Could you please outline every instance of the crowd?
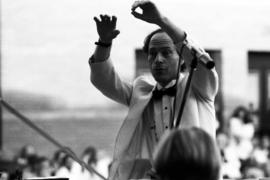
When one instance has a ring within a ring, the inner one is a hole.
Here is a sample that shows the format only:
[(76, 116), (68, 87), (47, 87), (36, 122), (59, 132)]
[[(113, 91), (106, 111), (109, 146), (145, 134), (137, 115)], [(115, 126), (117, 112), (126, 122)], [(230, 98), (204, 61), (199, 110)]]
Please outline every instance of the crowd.
[(266, 134), (259, 133), (258, 124), (256, 115), (247, 108), (243, 106), (238, 106), (233, 112), (231, 116), (228, 120), (228, 127), (226, 131), (217, 131), (216, 139), (223, 159), (222, 171), (225, 178), (247, 178), (266, 177), (270, 177), (270, 162), (269, 158), (270, 142), (269, 136)]
[[(258, 134), (258, 124), (254, 115), (246, 108), (242, 106), (237, 107), (228, 120), (228, 127), (226, 131), (217, 131), (216, 140), (222, 160), (221, 171), (224, 178), (232, 179), (237, 178), (247, 178), (270, 177), (270, 157), (269, 153), (270, 147), (270, 137), (266, 134)], [(93, 172), (92, 172), (83, 168), (61, 149), (58, 150), (50, 157), (39, 155), (35, 148), (31, 145), (26, 145), (14, 156), (14, 161), (19, 165), (23, 179), (34, 177), (47, 177), (52, 176), (63, 177), (67, 177), (71, 180), (79, 179), (82, 180), (97, 180), (102, 179)], [(101, 156), (95, 147), (89, 145), (82, 153), (80, 157), (83, 161), (92, 167), (105, 177), (108, 177), (109, 166), (111, 162), (111, 158), (107, 156)], [(5, 179), (3, 175), (1, 180)]]
[[(100, 180), (101, 178), (92, 171), (86, 169), (82, 167), (67, 154), (64, 150), (60, 149), (55, 152), (52, 157), (43, 156), (38, 154), (35, 148), (31, 145), (25, 145), (17, 154), (14, 158), (14, 162), (18, 165), (17, 168), (22, 174), (22, 179), (37, 177), (49, 177), (53, 176), (60, 177), (66, 177), (70, 180)], [(101, 151), (97, 152), (96, 148), (92, 146), (88, 146), (83, 152), (80, 158), (88, 165), (92, 167), (95, 170), (99, 172), (102, 176), (107, 177), (108, 175), (108, 168), (111, 161), (110, 157)], [(8, 176), (0, 178), (1, 180), (10, 179)], [(15, 171), (15, 167), (14, 169), (13, 174)]]

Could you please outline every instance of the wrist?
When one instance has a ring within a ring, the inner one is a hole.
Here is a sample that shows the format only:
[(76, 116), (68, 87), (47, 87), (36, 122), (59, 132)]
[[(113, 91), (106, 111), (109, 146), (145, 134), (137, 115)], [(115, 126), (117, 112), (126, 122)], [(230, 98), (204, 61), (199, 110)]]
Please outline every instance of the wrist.
[(167, 24), (166, 21), (167, 23), (167, 18), (165, 16), (161, 16), (157, 22), (156, 24), (161, 27), (162, 27)]
[(112, 45), (112, 41), (104, 41), (100, 39), (96, 42), (94, 43), (97, 45), (103, 47), (110, 47)]

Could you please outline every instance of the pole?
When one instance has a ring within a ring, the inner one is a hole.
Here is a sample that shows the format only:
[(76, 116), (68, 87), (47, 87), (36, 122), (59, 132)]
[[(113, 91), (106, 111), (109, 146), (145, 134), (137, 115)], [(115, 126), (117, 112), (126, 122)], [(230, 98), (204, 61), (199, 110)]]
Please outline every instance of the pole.
[[(1, 47), (2, 43), (2, 5), (1, 0), (0, 1), (0, 99), (2, 96), (2, 45)], [(0, 107), (0, 152), (3, 148), (3, 122), (2, 107)]]
[(192, 61), (191, 60), (189, 75), (186, 85), (184, 92), (182, 101), (180, 107), (178, 116), (175, 123), (173, 127), (176, 128), (178, 128), (180, 124), (183, 112), (188, 94), (190, 87), (192, 79), (193, 74), (196, 69), (198, 62), (197, 58), (194, 54), (194, 57)]

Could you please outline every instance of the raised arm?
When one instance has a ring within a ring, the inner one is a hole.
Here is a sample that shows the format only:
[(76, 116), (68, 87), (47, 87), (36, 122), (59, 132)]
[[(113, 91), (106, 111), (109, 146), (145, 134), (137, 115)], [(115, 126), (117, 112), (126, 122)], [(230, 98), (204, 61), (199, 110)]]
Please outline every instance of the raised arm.
[(110, 57), (111, 47), (113, 39), (117, 37), (120, 32), (116, 28), (116, 24), (117, 18), (114, 16), (111, 17), (107, 15), (100, 15), (100, 19), (94, 17), (96, 24), (97, 30), (99, 37), (99, 41), (95, 43), (97, 45), (95, 51), (93, 55), (89, 60), (91, 71), (91, 81), (95, 87), (99, 89), (103, 94), (112, 99), (124, 105), (128, 105), (131, 96), (132, 88), (131, 84), (123, 81), (121, 79), (116, 72), (109, 57)]
[[(179, 52), (182, 46), (183, 47), (182, 56), (188, 67), (193, 57), (189, 44), (190, 43), (187, 39), (185, 31), (173, 24), (168, 18), (161, 14), (161, 13), (153, 2), (146, 0), (137, 1), (132, 5), (131, 12), (135, 17), (146, 22), (158, 25), (162, 29), (169, 35), (177, 47)], [(192, 87), (198, 90), (201, 95), (208, 99), (213, 100), (216, 94), (218, 86), (218, 78), (215, 69), (209, 70), (200, 64), (198, 64), (197, 70), (194, 74), (194, 78), (192, 82)], [(135, 12), (137, 8), (142, 9), (142, 13)], [(196, 46), (193, 46), (197, 49), (202, 49)], [(202, 51), (205, 53), (207, 52)], [(184, 44), (187, 43), (187, 45)]]
[[(174, 25), (169, 19), (162, 15), (153, 2), (147, 0), (143, 0), (141, 1), (135, 1), (135, 2), (132, 6), (132, 11), (131, 13), (137, 18), (146, 22), (158, 25), (161, 28), (171, 37), (175, 44), (183, 41), (184, 39), (185, 41), (186, 34), (185, 36), (185, 31)], [(136, 12), (137, 7), (142, 9), (142, 14)]]
[(94, 17), (94, 20), (96, 23), (97, 30), (99, 37), (94, 55), (95, 62), (100, 62), (108, 59), (110, 55), (112, 42), (114, 38), (116, 38), (120, 31), (116, 29), (116, 26), (117, 18), (114, 16), (111, 17), (107, 15), (100, 15), (100, 19), (99, 19), (96, 17)]

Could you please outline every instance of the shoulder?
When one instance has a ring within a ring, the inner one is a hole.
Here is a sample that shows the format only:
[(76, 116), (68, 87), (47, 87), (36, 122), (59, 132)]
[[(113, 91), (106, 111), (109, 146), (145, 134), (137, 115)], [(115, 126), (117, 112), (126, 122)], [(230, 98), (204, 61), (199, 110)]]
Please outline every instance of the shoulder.
[(149, 92), (152, 91), (152, 90), (156, 84), (156, 82), (153, 78), (153, 77), (147, 75), (143, 75), (138, 77), (134, 80), (133, 85), (134, 92), (135, 91)]
[(146, 75), (143, 75), (139, 76), (134, 80), (133, 85), (136, 86), (150, 86), (152, 87), (156, 85), (156, 82), (153, 78), (153, 77)]

